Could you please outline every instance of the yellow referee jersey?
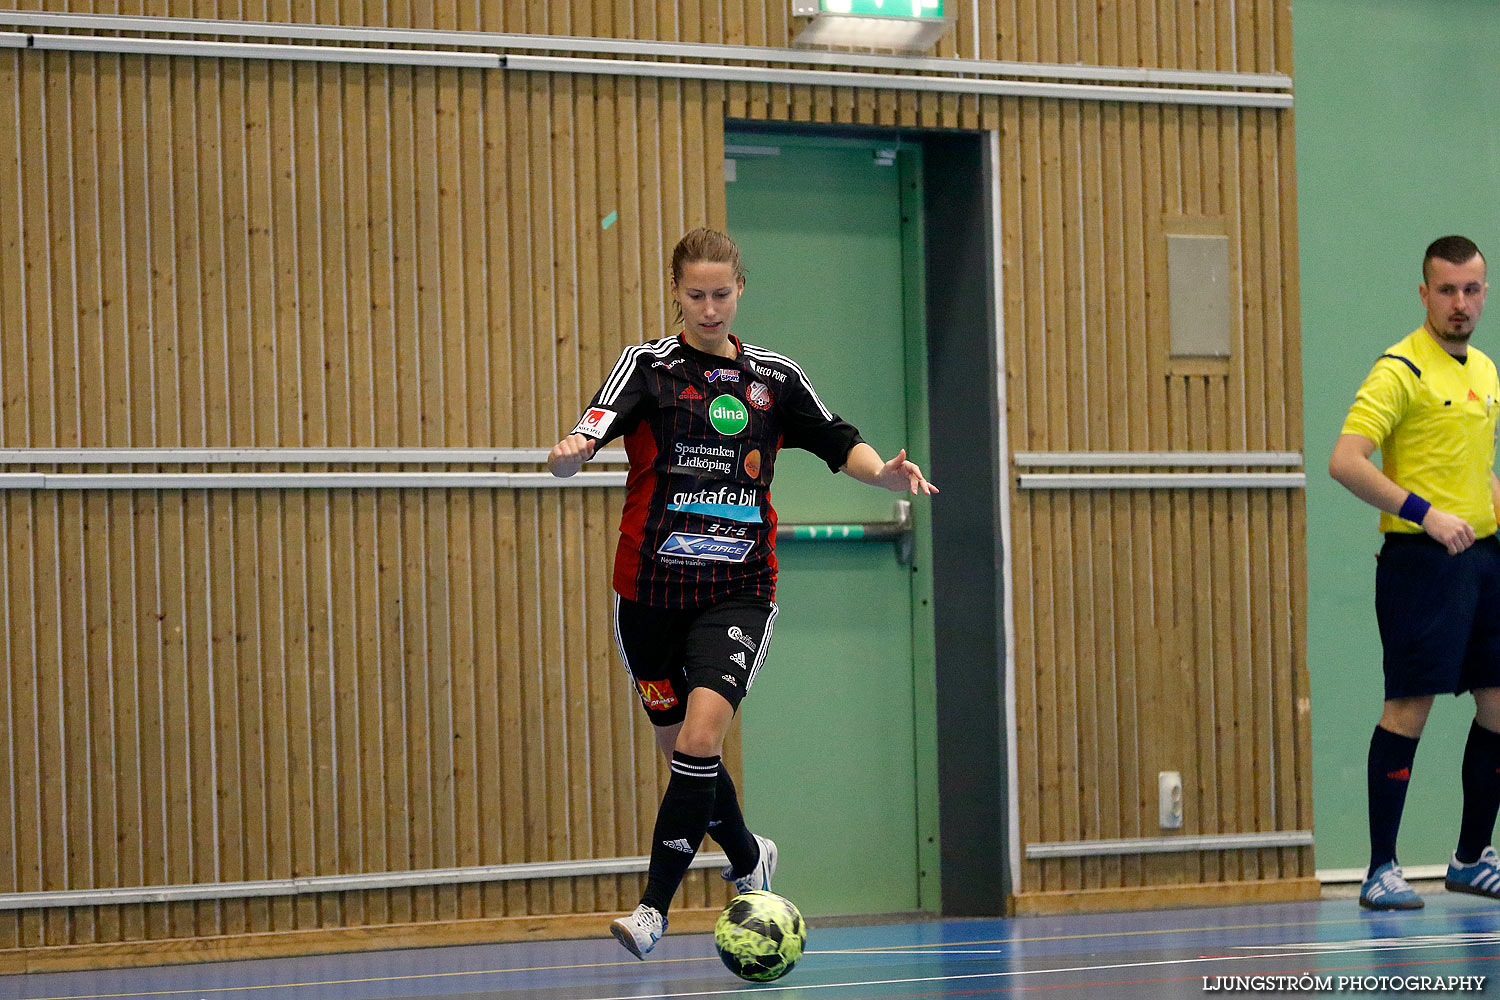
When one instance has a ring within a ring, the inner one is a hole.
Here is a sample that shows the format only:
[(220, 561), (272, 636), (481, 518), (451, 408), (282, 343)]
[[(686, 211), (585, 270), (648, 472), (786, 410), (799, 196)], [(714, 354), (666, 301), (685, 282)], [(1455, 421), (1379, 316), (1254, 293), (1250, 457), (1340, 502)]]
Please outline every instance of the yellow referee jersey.
[[(1490, 473), (1494, 462), (1497, 418), (1500, 414), (1500, 383), (1494, 362), (1471, 345), (1464, 364), (1451, 356), (1421, 327), (1378, 358), (1361, 387), (1343, 425), (1342, 433), (1360, 435), (1376, 443), (1382, 454), (1384, 473), (1398, 485), (1472, 525), (1478, 538), (1496, 533), (1497, 524), (1490, 493)], [(1417, 533), (1421, 527), (1384, 511), (1379, 524), (1382, 532)]]

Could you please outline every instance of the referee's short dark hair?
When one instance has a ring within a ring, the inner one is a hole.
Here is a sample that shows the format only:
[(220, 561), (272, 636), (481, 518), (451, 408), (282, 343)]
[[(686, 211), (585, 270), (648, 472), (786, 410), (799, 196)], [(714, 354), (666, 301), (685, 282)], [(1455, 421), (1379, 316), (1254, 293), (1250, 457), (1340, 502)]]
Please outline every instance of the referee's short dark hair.
[(1455, 264), (1467, 263), (1477, 255), (1484, 259), (1479, 247), (1469, 238), (1458, 235), (1448, 235), (1435, 240), (1427, 247), (1422, 264), (1423, 281), (1429, 280), (1428, 262), (1436, 258)]

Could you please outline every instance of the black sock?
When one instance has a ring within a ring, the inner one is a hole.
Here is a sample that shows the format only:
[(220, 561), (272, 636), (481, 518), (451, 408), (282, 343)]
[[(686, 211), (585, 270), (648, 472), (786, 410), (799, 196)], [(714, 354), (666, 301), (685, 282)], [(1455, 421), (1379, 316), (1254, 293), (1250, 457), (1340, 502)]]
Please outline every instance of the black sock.
[(671, 762), (671, 776), (656, 818), (646, 887), (641, 902), (653, 907), (665, 916), (671, 901), (699, 847), (714, 811), (720, 757), (695, 757), (674, 750)]
[(1367, 762), (1368, 814), (1371, 845), (1370, 871), (1396, 858), (1396, 841), (1418, 740), (1394, 733), (1377, 726), (1372, 736)]
[(720, 766), (715, 796), (713, 817), (707, 832), (724, 850), (734, 873), (738, 877), (749, 873), (759, 861), (759, 847), (745, 823), (737, 797), (736, 787), (726, 770)]
[(1484, 848), (1490, 844), (1500, 801), (1500, 734), (1484, 728), (1476, 720), (1471, 727), (1466, 745), (1461, 769), (1463, 796), (1462, 819), (1456, 854), (1460, 864), (1471, 864), (1477, 860)]

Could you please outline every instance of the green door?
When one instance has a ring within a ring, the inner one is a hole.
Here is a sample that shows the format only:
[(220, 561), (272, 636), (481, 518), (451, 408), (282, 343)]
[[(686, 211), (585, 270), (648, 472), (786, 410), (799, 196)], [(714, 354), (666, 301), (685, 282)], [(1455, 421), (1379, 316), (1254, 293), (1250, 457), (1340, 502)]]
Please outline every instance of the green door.
[[(777, 839), (781, 853), (775, 888), (810, 914), (862, 914), (937, 908), (936, 778), (928, 499), (909, 497), (915, 518), (914, 561), (902, 563), (892, 543), (791, 541), (779, 544), (778, 616), (768, 658), (742, 711), (745, 799), (751, 828)], [(805, 370), (826, 406), (854, 424), (885, 459), (902, 447), (926, 470), (927, 441), (920, 224), (920, 151), (891, 142), (733, 133), (727, 138), (727, 200), (730, 231), (741, 247), (748, 278), (735, 329), (740, 339), (789, 355)], [(783, 524), (891, 521), (900, 496), (833, 475), (810, 453), (788, 450), (778, 458), (772, 501)]]

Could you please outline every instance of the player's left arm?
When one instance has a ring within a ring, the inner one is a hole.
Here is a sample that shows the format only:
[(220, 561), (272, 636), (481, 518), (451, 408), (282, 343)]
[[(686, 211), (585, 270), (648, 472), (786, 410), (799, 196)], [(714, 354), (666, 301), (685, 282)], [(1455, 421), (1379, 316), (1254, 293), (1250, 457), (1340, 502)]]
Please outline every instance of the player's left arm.
[(1500, 479), (1492, 469), (1490, 475), (1490, 488), (1492, 507), (1496, 514), (1497, 521), (1500, 521)]
[(926, 495), (940, 492), (936, 486), (926, 480), (919, 467), (907, 459), (904, 447), (889, 461), (883, 460), (875, 449), (861, 440), (851, 450), (841, 470), (858, 481), (895, 492), (909, 492), (915, 495), (919, 493)]

